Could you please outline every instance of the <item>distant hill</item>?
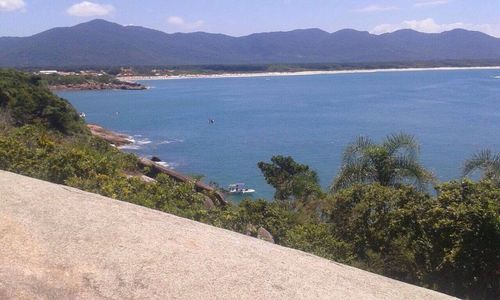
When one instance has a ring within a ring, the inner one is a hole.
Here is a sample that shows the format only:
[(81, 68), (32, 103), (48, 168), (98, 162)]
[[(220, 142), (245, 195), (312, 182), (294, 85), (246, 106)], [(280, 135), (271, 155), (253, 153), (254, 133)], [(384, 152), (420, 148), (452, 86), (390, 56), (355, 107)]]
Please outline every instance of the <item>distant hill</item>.
[(0, 37), (0, 66), (15, 67), (36, 67), (111, 66), (170, 65), (208, 64), (259, 64), (282, 63), (342, 63), (365, 62), (397, 62), (455, 60), (500, 60), (500, 39), (479, 32), (457, 29), (437, 34), (430, 34), (407, 30), (379, 35), (348, 29), (330, 33), (317, 29), (307, 29), (282, 32), (259, 33), (241, 37), (233, 37), (225, 35), (200, 32), (169, 34), (159, 31), (136, 26), (124, 26), (103, 20), (95, 20), (70, 27), (56, 28), (28, 37)]

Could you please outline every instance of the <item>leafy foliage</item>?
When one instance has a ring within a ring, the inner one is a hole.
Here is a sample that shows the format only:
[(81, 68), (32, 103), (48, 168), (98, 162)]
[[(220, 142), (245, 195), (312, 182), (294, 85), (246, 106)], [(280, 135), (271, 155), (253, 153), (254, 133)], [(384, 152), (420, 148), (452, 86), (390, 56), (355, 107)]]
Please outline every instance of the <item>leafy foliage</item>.
[(410, 187), (384, 187), (379, 184), (363, 185), (356, 185), (329, 197), (324, 205), (325, 221), (331, 225), (333, 237), (350, 245), (354, 258), (353, 264), (360, 267), (401, 280), (433, 288), (460, 297), (467, 297), (476, 299), (494, 299), (499, 289), (497, 272), (500, 254), (500, 189), (488, 181), (476, 183), (466, 181), (447, 183), (436, 187), (439, 194), (435, 199)]
[(79, 85), (89, 83), (117, 84), (122, 82), (112, 76), (104, 74), (99, 76), (95, 75), (68, 75), (50, 74), (47, 75), (40, 75), (41, 78), (47, 85), (52, 86), (65, 85), (63, 86), (72, 85)]
[(330, 226), (326, 224), (307, 223), (303, 225), (298, 225), (287, 231), (283, 244), (284, 245), (340, 262), (347, 263), (353, 263), (353, 257), (351, 246), (345, 241), (335, 238), (332, 234)]
[(378, 144), (374, 143), (371, 139), (364, 137), (359, 138), (345, 149), (342, 160), (342, 166), (340, 171), (331, 186), (331, 191), (334, 192), (357, 183), (378, 183), (384, 186), (397, 186), (403, 184), (413, 184), (419, 188), (423, 188), (425, 184), (432, 181), (433, 177), (418, 161), (418, 157), (419, 147), (414, 137), (403, 133), (387, 136), (382, 143)]
[(425, 213), (420, 216), (420, 222), (425, 234), (421, 239), (426, 243), (421, 243), (416, 250), (423, 254), (422, 263), (426, 266), (424, 280), (427, 284), (445, 292), (473, 299), (491, 299), (498, 298), (500, 287), (498, 279), (498, 271), (500, 264), (500, 187), (489, 181), (484, 181), (476, 183), (466, 180), (462, 182), (454, 182), (446, 183), (437, 187), (438, 197), (425, 208)]
[(68, 134), (83, 131), (84, 125), (74, 108), (67, 101), (56, 96), (49, 91), (42, 83), (40, 77), (9, 70), (0, 69), (0, 109), (8, 112), (16, 126), (28, 124), (36, 124)]
[(291, 157), (277, 156), (273, 156), (271, 159), (271, 163), (261, 162), (258, 163), (258, 167), (262, 172), (268, 183), (276, 189), (274, 199), (282, 202), (295, 199), (301, 199), (305, 200), (311, 196), (317, 196), (321, 190), (319, 186), (319, 179), (316, 172), (310, 169), (309, 166), (298, 163)]

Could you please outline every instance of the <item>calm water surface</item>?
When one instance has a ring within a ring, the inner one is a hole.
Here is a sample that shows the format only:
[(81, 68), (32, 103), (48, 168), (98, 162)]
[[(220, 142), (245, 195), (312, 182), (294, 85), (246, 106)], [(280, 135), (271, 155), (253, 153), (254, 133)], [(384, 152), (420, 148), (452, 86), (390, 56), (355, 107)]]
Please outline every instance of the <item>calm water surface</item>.
[[(326, 189), (338, 170), (343, 147), (360, 135), (366, 135), (378, 140), (391, 133), (402, 131), (415, 135), (421, 144), (421, 158), (423, 163), (437, 174), (442, 181), (459, 177), (461, 163), (478, 149), (487, 148), (500, 151), (500, 87), (499, 70), (475, 70), (471, 71), (438, 71), (324, 75), (292, 77), (280, 77), (193, 79), (143, 82), (152, 88), (146, 91), (91, 91), (58, 93), (86, 114), (88, 122), (100, 124), (110, 129), (133, 135), (137, 142), (130, 151), (144, 155), (157, 155), (177, 170), (190, 174), (204, 174), (206, 181), (214, 181), (223, 186), (236, 182), (244, 182), (259, 192), (254, 196), (271, 198), (273, 189), (266, 184), (256, 165), (259, 161), (268, 160), (275, 154), (291, 155), (298, 161), (309, 165), (319, 172), (322, 184)], [(215, 119), (215, 124), (209, 124), (208, 119)]]

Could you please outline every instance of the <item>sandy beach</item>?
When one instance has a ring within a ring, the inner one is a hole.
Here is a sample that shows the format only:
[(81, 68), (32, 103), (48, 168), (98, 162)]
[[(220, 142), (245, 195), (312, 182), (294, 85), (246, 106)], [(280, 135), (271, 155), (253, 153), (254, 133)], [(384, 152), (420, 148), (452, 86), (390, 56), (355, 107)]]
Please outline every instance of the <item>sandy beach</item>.
[(500, 66), (489, 66), (487, 67), (448, 67), (426, 68), (401, 68), (379, 69), (368, 69), (346, 70), (322, 71), (309, 71), (287, 72), (271, 72), (249, 73), (233, 73), (211, 74), (197, 74), (183, 75), (161, 76), (129, 76), (117, 77), (118, 80), (133, 82), (139, 81), (156, 80), (201, 79), (222, 78), (235, 78), (258, 77), (270, 77), (293, 76), (327, 75), (343, 74), (366, 73), (393, 72), (406, 72), (429, 71), (445, 71), (468, 70), (500, 70)]

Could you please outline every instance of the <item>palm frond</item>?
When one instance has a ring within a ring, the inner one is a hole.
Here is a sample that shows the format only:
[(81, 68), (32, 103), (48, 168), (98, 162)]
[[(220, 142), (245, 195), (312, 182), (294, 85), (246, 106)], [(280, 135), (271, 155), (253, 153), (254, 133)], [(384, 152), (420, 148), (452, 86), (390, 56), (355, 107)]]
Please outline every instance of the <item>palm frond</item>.
[(347, 164), (342, 167), (339, 173), (336, 177), (332, 183), (330, 187), (330, 192), (333, 193), (345, 188), (349, 187), (356, 183), (371, 182), (373, 181), (374, 171), (372, 167), (369, 163), (365, 161), (364, 163), (359, 163)]
[(401, 151), (406, 155), (407, 155), (412, 159), (416, 159), (420, 148), (414, 136), (402, 132), (400, 133), (394, 134), (387, 136), (383, 143), (383, 147), (385, 147), (391, 156), (395, 155)]
[(369, 137), (359, 136), (356, 141), (348, 145), (344, 151), (342, 160), (344, 165), (345, 164), (349, 164), (354, 163), (354, 161), (358, 159), (361, 154), (362, 156), (362, 152), (371, 147), (375, 144), (373, 142)]
[(430, 183), (436, 183), (437, 181), (436, 177), (432, 173), (428, 171), (417, 161), (409, 158), (405, 156), (398, 156), (395, 161), (395, 165), (397, 169), (397, 180), (403, 183), (407, 183), (408, 180), (414, 181), (410, 183), (414, 185), (420, 190), (425, 190), (426, 185)]
[(470, 175), (476, 171), (483, 171), (487, 177), (495, 177), (500, 176), (500, 153), (494, 154), (490, 149), (484, 149), (474, 154), (471, 159), (465, 161), (463, 169), (463, 177)]

